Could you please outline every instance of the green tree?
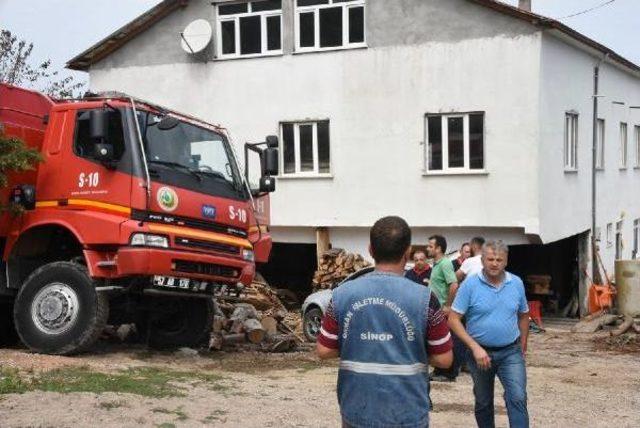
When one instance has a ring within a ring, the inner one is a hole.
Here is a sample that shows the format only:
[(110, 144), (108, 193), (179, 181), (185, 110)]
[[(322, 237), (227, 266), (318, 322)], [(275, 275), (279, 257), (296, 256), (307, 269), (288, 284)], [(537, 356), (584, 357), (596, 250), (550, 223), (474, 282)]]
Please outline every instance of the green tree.
[(9, 31), (2, 29), (0, 33), (0, 82), (7, 83), (12, 85), (38, 89), (54, 98), (65, 98), (80, 97), (84, 83), (74, 81), (73, 76), (61, 77), (58, 71), (51, 70), (51, 60), (49, 59), (41, 63), (33, 65), (31, 59), (33, 44), (19, 39)]

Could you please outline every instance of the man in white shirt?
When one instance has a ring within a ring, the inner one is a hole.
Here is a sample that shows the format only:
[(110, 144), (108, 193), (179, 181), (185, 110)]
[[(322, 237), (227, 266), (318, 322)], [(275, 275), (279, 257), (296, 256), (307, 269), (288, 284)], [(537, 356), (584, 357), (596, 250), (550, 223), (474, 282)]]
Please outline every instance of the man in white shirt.
[(472, 257), (467, 258), (456, 272), (456, 276), (458, 280), (458, 284), (461, 284), (464, 279), (470, 276), (478, 273), (482, 271), (483, 267), (481, 259), (482, 248), (485, 242), (484, 237), (474, 237), (470, 242)]

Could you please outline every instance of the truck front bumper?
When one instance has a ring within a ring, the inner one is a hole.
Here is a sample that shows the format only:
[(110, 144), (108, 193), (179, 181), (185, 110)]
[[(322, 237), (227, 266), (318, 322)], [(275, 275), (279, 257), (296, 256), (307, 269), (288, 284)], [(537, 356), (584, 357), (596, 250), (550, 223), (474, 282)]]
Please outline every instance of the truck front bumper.
[(113, 257), (105, 260), (104, 255), (93, 251), (84, 251), (91, 265), (90, 272), (92, 277), (119, 278), (133, 276), (151, 276), (158, 275), (189, 278), (232, 284), (240, 282), (246, 285), (250, 284), (255, 274), (255, 266), (253, 262), (201, 253), (166, 249), (125, 247), (119, 249)]

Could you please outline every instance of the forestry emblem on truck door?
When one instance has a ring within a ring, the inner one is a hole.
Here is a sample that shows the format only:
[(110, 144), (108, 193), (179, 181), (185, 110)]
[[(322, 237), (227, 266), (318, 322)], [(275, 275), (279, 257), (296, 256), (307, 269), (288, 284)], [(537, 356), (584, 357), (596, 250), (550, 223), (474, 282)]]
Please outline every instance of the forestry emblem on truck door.
[(157, 201), (161, 208), (168, 212), (174, 211), (177, 207), (179, 202), (177, 193), (172, 189), (168, 187), (161, 187), (157, 193)]

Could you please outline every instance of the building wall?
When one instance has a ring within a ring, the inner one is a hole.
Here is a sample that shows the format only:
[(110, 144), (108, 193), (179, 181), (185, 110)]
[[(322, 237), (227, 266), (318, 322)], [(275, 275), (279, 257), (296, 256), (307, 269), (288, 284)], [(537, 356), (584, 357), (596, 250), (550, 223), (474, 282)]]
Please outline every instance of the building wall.
[[(541, 144), (539, 178), (541, 236), (544, 242), (554, 241), (591, 228), (591, 182), (593, 101), (593, 69), (599, 59), (573, 47), (553, 35), (545, 34), (542, 39), (540, 114)], [(597, 172), (597, 225), (601, 230), (600, 252), (607, 269), (612, 272), (615, 253), (615, 222), (623, 219), (623, 247), (622, 258), (630, 258), (633, 244), (633, 220), (640, 218), (640, 169), (634, 168), (635, 156), (635, 143), (634, 126), (640, 125), (640, 109), (629, 108), (640, 105), (640, 79), (608, 63), (601, 66), (600, 79), (599, 118), (605, 119), (605, 169)], [(578, 150), (578, 172), (564, 172), (564, 129), (565, 111), (574, 110), (579, 113)], [(619, 169), (620, 149), (619, 122), (628, 122), (628, 168), (623, 170)], [(608, 246), (606, 240), (606, 223), (613, 223), (614, 245)]]
[[(528, 244), (529, 242), (523, 233), (522, 229), (492, 228), (476, 228), (454, 227), (430, 228), (412, 227), (412, 245), (421, 246), (427, 246), (428, 237), (437, 234), (444, 236), (448, 244), (447, 253), (455, 252), (461, 247), (462, 243), (469, 242), (472, 237), (479, 236), (494, 239), (500, 239), (512, 245)], [(372, 262), (368, 252), (369, 238), (369, 227), (361, 227), (357, 228), (330, 228), (330, 235), (332, 248), (342, 248), (360, 254)], [(315, 232), (313, 228), (287, 228), (273, 227), (272, 232), (279, 242), (316, 244)]]
[[(239, 149), (243, 141), (259, 141), (267, 134), (279, 134), (279, 122), (312, 119), (330, 119), (332, 178), (281, 178), (272, 200), (272, 223), (277, 230), (319, 227), (366, 228), (382, 215), (395, 214), (403, 216), (414, 227), (483, 227), (515, 229), (532, 236), (539, 232), (537, 162), (540, 35), (520, 22), (461, 0), (383, 2), (370, 0), (367, 11), (369, 48), (363, 49), (196, 63), (177, 62), (169, 53), (170, 63), (158, 64), (165, 51), (155, 45), (155, 32), (177, 34), (181, 19), (169, 17), (91, 70), (91, 85), (94, 90), (116, 89), (188, 112), (228, 127)], [(428, 113), (479, 111), (485, 111), (485, 147), (486, 175), (424, 176), (424, 114)], [(154, 50), (158, 58), (150, 59), (139, 53), (126, 54), (136, 47)], [(199, 2), (192, 18), (206, 10)]]

